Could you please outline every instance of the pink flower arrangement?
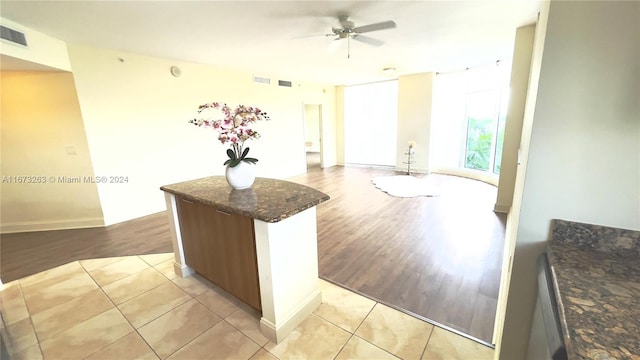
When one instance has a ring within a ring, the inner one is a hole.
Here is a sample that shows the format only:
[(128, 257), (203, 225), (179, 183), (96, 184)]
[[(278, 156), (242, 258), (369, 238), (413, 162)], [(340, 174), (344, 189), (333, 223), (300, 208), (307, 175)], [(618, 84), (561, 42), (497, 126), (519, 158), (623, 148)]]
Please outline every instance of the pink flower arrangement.
[(247, 157), (249, 151), (248, 147), (243, 149), (244, 141), (251, 139), (256, 139), (260, 138), (260, 134), (251, 128), (251, 124), (259, 120), (270, 120), (267, 113), (256, 107), (247, 107), (243, 105), (239, 105), (233, 109), (225, 103), (213, 102), (205, 104), (199, 106), (198, 113), (201, 114), (211, 109), (218, 110), (223, 113), (224, 117), (220, 119), (214, 120), (210, 118), (198, 118), (189, 120), (189, 123), (202, 127), (208, 127), (212, 128), (218, 132), (218, 139), (222, 144), (231, 143), (231, 148), (226, 151), (229, 158), (224, 164), (234, 168), (242, 161), (254, 164), (259, 160)]

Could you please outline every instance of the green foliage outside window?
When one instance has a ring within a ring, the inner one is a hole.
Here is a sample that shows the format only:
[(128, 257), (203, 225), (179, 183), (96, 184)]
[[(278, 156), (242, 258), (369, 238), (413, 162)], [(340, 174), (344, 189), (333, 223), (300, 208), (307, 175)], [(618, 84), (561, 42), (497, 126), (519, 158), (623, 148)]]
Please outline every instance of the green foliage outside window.
[(487, 171), (489, 170), (493, 139), (493, 130), (495, 127), (493, 119), (483, 119), (469, 118), (466, 149), (465, 167), (467, 168)]

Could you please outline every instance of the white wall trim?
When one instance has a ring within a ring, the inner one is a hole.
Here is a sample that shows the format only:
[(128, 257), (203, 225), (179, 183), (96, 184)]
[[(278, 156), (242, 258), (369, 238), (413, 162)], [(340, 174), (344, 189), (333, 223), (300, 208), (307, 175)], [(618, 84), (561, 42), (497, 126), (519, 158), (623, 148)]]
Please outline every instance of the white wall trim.
[(68, 219), (62, 220), (40, 221), (22, 222), (8, 223), (0, 225), (0, 233), (4, 234), (11, 233), (25, 232), (44, 231), (54, 230), (75, 229), (81, 228), (104, 227), (105, 225), (103, 217), (97, 217), (95, 218), (90, 218)]
[(277, 326), (267, 318), (262, 317), (260, 321), (260, 328), (264, 336), (276, 344), (281, 342), (289, 334), (317, 308), (322, 302), (322, 295), (320, 291), (317, 291), (312, 294), (297, 307), (288, 318), (280, 322), (281, 324)]
[(354, 167), (369, 168), (385, 170), (393, 170), (396, 168), (392, 165), (383, 165), (363, 164), (350, 163), (346, 163), (342, 166), (349, 167)]

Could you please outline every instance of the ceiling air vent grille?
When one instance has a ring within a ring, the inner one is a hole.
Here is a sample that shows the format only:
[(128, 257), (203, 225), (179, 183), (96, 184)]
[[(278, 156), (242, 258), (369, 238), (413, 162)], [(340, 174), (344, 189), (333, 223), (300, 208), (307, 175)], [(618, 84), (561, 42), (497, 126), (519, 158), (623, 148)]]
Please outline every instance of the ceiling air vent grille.
[(279, 80), (278, 83), (279, 86), (290, 87), (292, 87), (292, 82), (290, 81)]
[(25, 37), (24, 33), (14, 30), (4, 26), (0, 25), (0, 36), (1, 38), (6, 40), (23, 46), (27, 46), (26, 38)]
[(256, 83), (266, 84), (270, 84), (270, 79), (268, 78), (257, 76), (254, 75), (253, 77), (253, 81)]

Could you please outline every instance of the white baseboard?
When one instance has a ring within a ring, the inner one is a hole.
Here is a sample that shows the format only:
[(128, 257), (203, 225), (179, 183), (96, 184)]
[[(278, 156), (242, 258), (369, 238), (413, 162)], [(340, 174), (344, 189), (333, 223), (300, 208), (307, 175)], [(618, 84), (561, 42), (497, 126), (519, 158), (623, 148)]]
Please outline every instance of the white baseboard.
[(305, 300), (293, 313), (288, 319), (282, 322), (277, 326), (268, 320), (262, 317), (260, 321), (260, 327), (262, 332), (265, 337), (276, 344), (280, 342), (294, 329), (311, 314), (322, 302), (322, 293), (318, 290)]
[(349, 167), (354, 167), (369, 168), (387, 170), (394, 170), (394, 166), (389, 165), (385, 165), (365, 164), (350, 163), (346, 163), (342, 166)]
[(28, 232), (58, 230), (84, 228), (101, 227), (105, 227), (104, 219), (101, 217), (97, 218), (71, 219), (43, 222), (41, 221), (25, 222), (5, 223), (0, 225), (0, 233), (5, 234), (9, 233)]
[(179, 263), (174, 260), (174, 264), (173, 265), (175, 274), (183, 278), (188, 277), (196, 273), (194, 269), (186, 265), (183, 265)]
[(450, 175), (459, 176), (481, 181), (497, 187), (499, 180), (499, 176), (492, 173), (481, 171), (467, 169), (455, 168), (446, 168), (432, 167), (430, 172)]

